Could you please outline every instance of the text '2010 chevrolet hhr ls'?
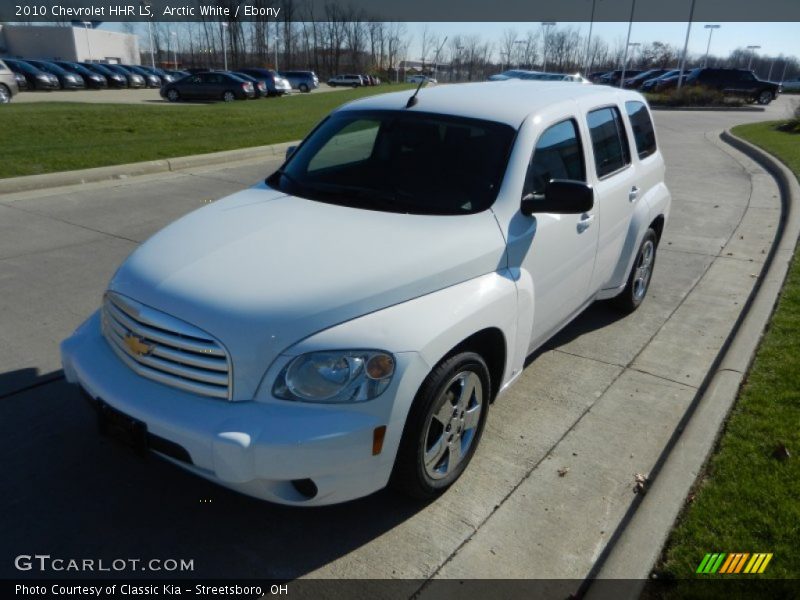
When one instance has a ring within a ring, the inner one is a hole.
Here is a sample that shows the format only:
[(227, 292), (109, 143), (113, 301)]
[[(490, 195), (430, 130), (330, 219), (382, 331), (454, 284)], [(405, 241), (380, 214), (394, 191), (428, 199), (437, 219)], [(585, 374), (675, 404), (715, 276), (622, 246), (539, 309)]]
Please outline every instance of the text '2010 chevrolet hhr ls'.
[(634, 311), (646, 296), (670, 202), (649, 107), (639, 94), (605, 87), (514, 80), (446, 86), (374, 96), (344, 105), (322, 121), (265, 182), (192, 212), (163, 229), (133, 252), (111, 279), (102, 307), (61, 344), (66, 379), (80, 385), (99, 413), (101, 428), (224, 486), (274, 502), (301, 505), (331, 504), (367, 495), (389, 484), (416, 497), (432, 497), (449, 487), (465, 470), (479, 443), (491, 402), (520, 376), (527, 357), (596, 299), (613, 299), (622, 310)]

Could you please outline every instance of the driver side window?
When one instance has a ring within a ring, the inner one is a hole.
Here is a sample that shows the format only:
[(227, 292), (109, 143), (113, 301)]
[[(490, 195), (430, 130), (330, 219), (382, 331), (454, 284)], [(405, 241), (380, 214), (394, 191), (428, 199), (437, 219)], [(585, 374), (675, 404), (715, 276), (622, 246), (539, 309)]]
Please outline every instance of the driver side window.
[(564, 179), (585, 182), (586, 178), (583, 151), (576, 122), (572, 119), (567, 119), (550, 127), (542, 133), (537, 143), (529, 165), (523, 191), (523, 196), (530, 194), (539, 195), (543, 194), (546, 186), (552, 179)]

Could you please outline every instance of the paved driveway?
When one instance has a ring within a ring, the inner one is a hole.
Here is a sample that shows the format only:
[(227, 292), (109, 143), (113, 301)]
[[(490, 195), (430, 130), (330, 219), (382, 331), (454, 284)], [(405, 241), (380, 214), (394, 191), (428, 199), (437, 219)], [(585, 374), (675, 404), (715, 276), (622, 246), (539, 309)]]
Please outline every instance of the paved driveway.
[(94, 421), (77, 393), (60, 378), (57, 344), (96, 307), (114, 268), (145, 238), (183, 213), (257, 181), (276, 164), (255, 164), (144, 177), (135, 180), (0, 197), (0, 452), (3, 457), (4, 494), (0, 502), (0, 576), (13, 576), (12, 556), (45, 552), (60, 557), (194, 558), (195, 576), (268, 577), (471, 578), (475, 577), (584, 578), (634, 500), (634, 474), (648, 474), (735, 321), (759, 271), (779, 217), (777, 186), (757, 166), (721, 144), (711, 132), (738, 122), (782, 116), (787, 109), (784, 98), (764, 113), (658, 112), (656, 118), (674, 200), (672, 217), (664, 236), (649, 298), (638, 312), (623, 319), (602, 303), (590, 308), (530, 361), (520, 381), (493, 406), (481, 447), (467, 473), (449, 493), (433, 503), (413, 503), (385, 491), (346, 505), (306, 511), (270, 505), (218, 488), (155, 458), (144, 460), (96, 435)]

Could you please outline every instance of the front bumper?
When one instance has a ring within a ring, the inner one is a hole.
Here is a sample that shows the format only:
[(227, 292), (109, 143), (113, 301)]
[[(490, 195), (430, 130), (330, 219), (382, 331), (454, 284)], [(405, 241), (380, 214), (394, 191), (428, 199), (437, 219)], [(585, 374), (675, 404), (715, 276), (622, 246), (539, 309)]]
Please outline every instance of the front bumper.
[[(61, 345), (62, 363), (67, 381), (79, 384), (95, 402), (100, 401), (146, 424), (148, 433), (186, 451), (192, 463), (179, 460), (175, 452), (160, 452), (156, 444), (150, 448), (178, 465), (214, 482), (249, 495), (278, 503), (309, 506), (338, 503), (367, 495), (384, 487), (388, 483), (406, 414), (405, 410), (395, 410), (395, 398), (413, 395), (428, 371), (424, 361), (415, 352), (397, 355), (397, 371), (390, 387), (363, 412), (351, 405), (330, 406), (278, 401), (252, 401), (232, 402), (197, 396), (138, 376), (119, 360), (101, 334), (99, 312), (95, 314)], [(371, 455), (375, 427), (388, 426), (383, 451), (377, 456)], [(317, 492), (313, 497), (303, 494), (293, 482), (309, 480), (316, 486)]]

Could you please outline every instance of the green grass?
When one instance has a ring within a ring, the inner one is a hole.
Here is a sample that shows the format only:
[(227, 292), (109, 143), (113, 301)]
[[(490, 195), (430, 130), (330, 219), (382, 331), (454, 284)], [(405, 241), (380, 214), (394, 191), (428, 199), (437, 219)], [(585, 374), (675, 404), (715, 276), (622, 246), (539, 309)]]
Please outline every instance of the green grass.
[[(670, 538), (658, 569), (660, 579), (725, 579), (727, 575), (695, 575), (696, 568), (706, 552), (773, 552), (774, 556), (762, 578), (800, 578), (800, 553), (797, 542), (800, 538), (800, 261), (796, 252), (779, 302), (718, 444)], [(800, 175), (800, 134), (780, 130), (785, 123), (750, 124), (736, 127), (734, 132), (778, 157)], [(697, 585), (682, 580), (669, 596), (692, 597), (697, 590)], [(782, 462), (771, 455), (781, 443), (787, 447), (792, 456)]]
[(302, 138), (318, 122), (334, 108), (350, 100), (375, 94), (410, 89), (415, 86), (402, 84), (275, 99), (263, 99), (241, 102), (175, 106), (126, 104), (99, 104), (56, 102), (6, 105), (0, 113), (0, 126), (3, 142), (0, 146), (0, 178), (37, 174), (160, 159), (278, 143)]

